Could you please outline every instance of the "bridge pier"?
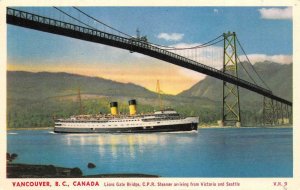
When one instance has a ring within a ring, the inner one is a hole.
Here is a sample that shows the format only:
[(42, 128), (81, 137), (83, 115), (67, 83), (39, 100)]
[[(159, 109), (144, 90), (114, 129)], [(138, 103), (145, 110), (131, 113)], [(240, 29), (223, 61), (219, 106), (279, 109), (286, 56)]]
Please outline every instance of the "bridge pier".
[(239, 128), (241, 127), (241, 122), (235, 122), (237, 123), (232, 122), (228, 122), (227, 120), (226, 124), (223, 120), (222, 120), (218, 121), (218, 123), (219, 127), (232, 126)]
[(279, 102), (270, 98), (264, 96), (263, 103), (263, 124), (266, 125), (279, 125), (292, 124), (292, 113), (291, 115), (292, 110), (290, 106), (281, 102)]

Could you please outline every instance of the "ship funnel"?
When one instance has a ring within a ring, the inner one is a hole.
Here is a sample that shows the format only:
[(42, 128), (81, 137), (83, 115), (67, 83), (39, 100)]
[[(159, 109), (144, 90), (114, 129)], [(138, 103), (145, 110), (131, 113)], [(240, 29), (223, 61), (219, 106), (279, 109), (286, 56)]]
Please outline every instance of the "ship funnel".
[(135, 115), (136, 113), (136, 101), (134, 98), (133, 100), (129, 100), (128, 104), (129, 102), (129, 109), (130, 115)]
[(118, 113), (118, 102), (111, 102), (110, 104), (111, 114), (113, 115), (117, 115)]

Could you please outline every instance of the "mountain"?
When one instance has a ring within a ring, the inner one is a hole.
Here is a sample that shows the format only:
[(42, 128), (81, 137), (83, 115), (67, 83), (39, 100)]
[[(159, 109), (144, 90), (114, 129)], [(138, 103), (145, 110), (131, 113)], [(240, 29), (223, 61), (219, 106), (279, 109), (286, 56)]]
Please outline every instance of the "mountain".
[(13, 72), (7, 72), (7, 87), (8, 97), (11, 99), (22, 99), (37, 100), (49, 98), (76, 95), (78, 94), (78, 89), (79, 87), (82, 95), (87, 94), (99, 95), (112, 97), (115, 96), (121, 96), (125, 95), (129, 97), (139, 97), (152, 98), (156, 97), (156, 94), (140, 86), (130, 83), (122, 83), (97, 77), (89, 77), (80, 75), (65, 73), (55, 73), (43, 72), (35, 73), (19, 71), (15, 71)]
[[(138, 103), (138, 112), (151, 112), (156, 109), (160, 109), (157, 94), (137, 85), (129, 83), (122, 83), (101, 78), (84, 76), (66, 73), (57, 73), (41, 72), (37, 73), (17, 71), (7, 71), (7, 108), (8, 128), (24, 128), (53, 126), (53, 117), (62, 118), (77, 114), (80, 114), (80, 107), (78, 93), (80, 87), (81, 100), (83, 107), (83, 114), (109, 113), (109, 101), (118, 101), (119, 105), (119, 111), (123, 113), (128, 113), (128, 100), (132, 99), (136, 99)], [(166, 95), (162, 95), (164, 107), (170, 107), (174, 108), (180, 113), (184, 115), (201, 115), (204, 122), (210, 122), (216, 120), (217, 114), (210, 114), (215, 112), (217, 106), (215, 102), (205, 98), (194, 98)]]
[(90, 77), (65, 73), (53, 73), (43, 72), (35, 73), (18, 71), (14, 72), (7, 71), (7, 104), (8, 128), (40, 127), (53, 126), (53, 117), (69, 117), (70, 115), (79, 114), (79, 107), (78, 89), (80, 88), (82, 104), (84, 108), (84, 114), (93, 114), (101, 112), (109, 112), (109, 101), (119, 101), (121, 111), (127, 111), (127, 101), (130, 99), (135, 98), (139, 100), (141, 109), (149, 110), (154, 108), (143, 106), (142, 102), (151, 101), (158, 96), (155, 93), (137, 85), (129, 83), (122, 83), (95, 77)]
[[(274, 94), (290, 101), (292, 100), (292, 64), (284, 65), (267, 61), (263, 62), (260, 62), (253, 65), (256, 71), (254, 71), (251, 65), (247, 62), (243, 62), (242, 65), (238, 64), (238, 77), (253, 83), (251, 79), (244, 70), (243, 67), (245, 68), (249, 74), (258, 85), (266, 88), (265, 83), (269, 87)], [(179, 94), (178, 96), (187, 97), (193, 97), (208, 98), (214, 101), (222, 101), (222, 89), (223, 81), (207, 76), (206, 78), (197, 83), (189, 89)], [(240, 95), (241, 101), (245, 104), (250, 104), (254, 101), (262, 101), (262, 96), (248, 90), (240, 88)], [(264, 83), (260, 80), (256, 73), (257, 71), (258, 74), (264, 82)]]

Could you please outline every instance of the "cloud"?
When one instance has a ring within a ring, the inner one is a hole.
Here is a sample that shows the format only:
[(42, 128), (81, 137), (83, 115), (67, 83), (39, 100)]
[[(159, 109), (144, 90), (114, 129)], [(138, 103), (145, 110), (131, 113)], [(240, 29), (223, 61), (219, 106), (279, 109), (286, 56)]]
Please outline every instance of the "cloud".
[(290, 7), (286, 7), (288, 8), (262, 8), (258, 10), (260, 12), (261, 18), (266, 19), (271, 19), (275, 20), (276, 19), (287, 20), (291, 20), (292, 18), (292, 8)]
[(178, 41), (182, 39), (184, 35), (185, 34), (175, 33), (170, 33), (172, 34), (164, 33), (160, 33), (157, 37), (157, 38), (166, 40), (167, 41)]
[(201, 45), (200, 43), (179, 43), (171, 45), (172, 47), (179, 48), (188, 48)]
[[(293, 58), (292, 55), (281, 55), (283, 54), (275, 55), (257, 54), (249, 54), (251, 55), (247, 55), (250, 60), (252, 63), (253, 64), (257, 62), (269, 61), (278, 63), (283, 64), (289, 64), (293, 62)], [(246, 57), (244, 56), (239, 56), (239, 59), (242, 61), (246, 61)]]

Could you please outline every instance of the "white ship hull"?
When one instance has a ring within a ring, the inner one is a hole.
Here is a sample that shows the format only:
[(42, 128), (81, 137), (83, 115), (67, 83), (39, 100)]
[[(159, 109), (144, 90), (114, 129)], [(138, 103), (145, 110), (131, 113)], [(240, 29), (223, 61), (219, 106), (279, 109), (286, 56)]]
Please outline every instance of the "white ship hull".
[(176, 118), (168, 119), (164, 119), (153, 117), (130, 117), (128, 118), (122, 118), (124, 119), (117, 118), (104, 121), (98, 120), (87, 121), (79, 120), (56, 120), (55, 125), (54, 132), (61, 133), (138, 133), (161, 132), (189, 131), (197, 131), (198, 124), (199, 118), (197, 117)]

